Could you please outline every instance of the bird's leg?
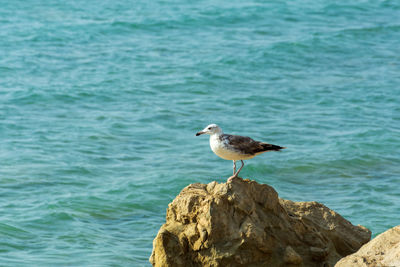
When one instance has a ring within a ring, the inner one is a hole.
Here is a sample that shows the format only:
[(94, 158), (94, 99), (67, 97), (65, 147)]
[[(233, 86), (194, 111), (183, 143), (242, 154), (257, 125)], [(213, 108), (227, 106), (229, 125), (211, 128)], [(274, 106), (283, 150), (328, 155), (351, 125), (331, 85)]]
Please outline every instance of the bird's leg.
[(232, 176), (228, 178), (227, 182), (231, 182), (233, 178), (236, 178), (237, 177), (236, 166), (236, 160), (233, 160), (233, 174)]
[(242, 168), (243, 168), (244, 164), (243, 160), (241, 160), (242, 165), (239, 169), (239, 170), (232, 176), (237, 177)]

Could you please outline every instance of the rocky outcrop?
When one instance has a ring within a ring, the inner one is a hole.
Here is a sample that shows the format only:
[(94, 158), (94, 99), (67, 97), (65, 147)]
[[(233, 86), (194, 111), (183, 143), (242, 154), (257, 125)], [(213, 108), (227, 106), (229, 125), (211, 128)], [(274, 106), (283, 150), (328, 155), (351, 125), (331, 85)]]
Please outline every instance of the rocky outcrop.
[(234, 178), (226, 183), (192, 184), (183, 189), (179, 195), (169, 205), (167, 210), (166, 223), (162, 226), (153, 242), (153, 251), (149, 261), (155, 266), (299, 266), (333, 266), (339, 259), (356, 251), (364, 244), (370, 240), (370, 231), (362, 226), (354, 226), (340, 215), (321, 204), (316, 202), (294, 202), (278, 198), (277, 192), (270, 186), (253, 181)]
[(400, 225), (395, 227), (394, 227), (379, 235), (369, 242), (363, 246), (360, 250), (355, 253), (348, 256), (340, 260), (334, 267), (346, 267), (350, 266), (355, 267), (378, 267), (400, 266)]

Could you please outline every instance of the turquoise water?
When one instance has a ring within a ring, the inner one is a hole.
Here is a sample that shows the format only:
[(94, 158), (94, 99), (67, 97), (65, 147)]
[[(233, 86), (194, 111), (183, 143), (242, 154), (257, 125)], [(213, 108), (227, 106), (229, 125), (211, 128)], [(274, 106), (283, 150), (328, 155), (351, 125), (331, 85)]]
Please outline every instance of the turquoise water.
[(354, 224), (362, 224), (371, 229), (374, 235), (400, 223), (400, 141), (400, 1), (394, 1), (291, 1), (63, 1), (28, 0), (24, 1), (0, 1), (0, 266), (148, 266), (154, 236), (164, 222), (167, 205), (187, 184), (198, 182), (224, 181), (231, 175), (232, 163), (218, 158), (211, 152), (206, 136), (194, 137), (195, 133), (210, 123), (217, 123), (228, 133), (245, 135), (286, 147), (286, 151), (264, 154), (247, 162), (241, 176), (273, 185), (282, 197), (298, 201), (319, 201), (343, 215)]

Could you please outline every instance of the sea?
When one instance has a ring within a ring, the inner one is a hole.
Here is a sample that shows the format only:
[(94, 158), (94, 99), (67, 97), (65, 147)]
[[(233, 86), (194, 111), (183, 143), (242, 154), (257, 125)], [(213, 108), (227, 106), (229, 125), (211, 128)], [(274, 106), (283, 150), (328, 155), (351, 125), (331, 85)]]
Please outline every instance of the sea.
[(317, 201), (334, 210), (355, 225), (361, 224), (370, 229), (373, 237), (400, 223), (400, 0), (356, 0), (352, 1), (310, 0), (263, 1), (257, 0), (144, 1), (110, 0), (97, 1), (0, 0), (0, 266), (151, 266), (148, 260), (152, 250), (152, 242), (165, 219), (167, 206), (183, 188), (192, 183), (224, 182), (232, 173), (232, 162), (220, 159), (210, 151), (208, 136), (194, 134), (212, 122), (218, 124), (225, 133), (249, 136), (254, 139), (286, 147), (284, 151), (266, 153), (246, 162), (240, 176), (273, 186), (281, 197), (295, 201)]

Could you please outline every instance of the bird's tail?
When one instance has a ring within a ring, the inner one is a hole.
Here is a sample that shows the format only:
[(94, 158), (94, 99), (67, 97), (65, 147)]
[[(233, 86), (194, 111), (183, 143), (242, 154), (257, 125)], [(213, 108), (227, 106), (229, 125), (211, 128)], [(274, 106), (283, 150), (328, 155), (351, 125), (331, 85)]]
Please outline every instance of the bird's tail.
[(278, 151), (282, 149), (284, 149), (287, 147), (283, 147), (276, 145), (265, 143), (261, 143), (263, 150), (264, 151)]

